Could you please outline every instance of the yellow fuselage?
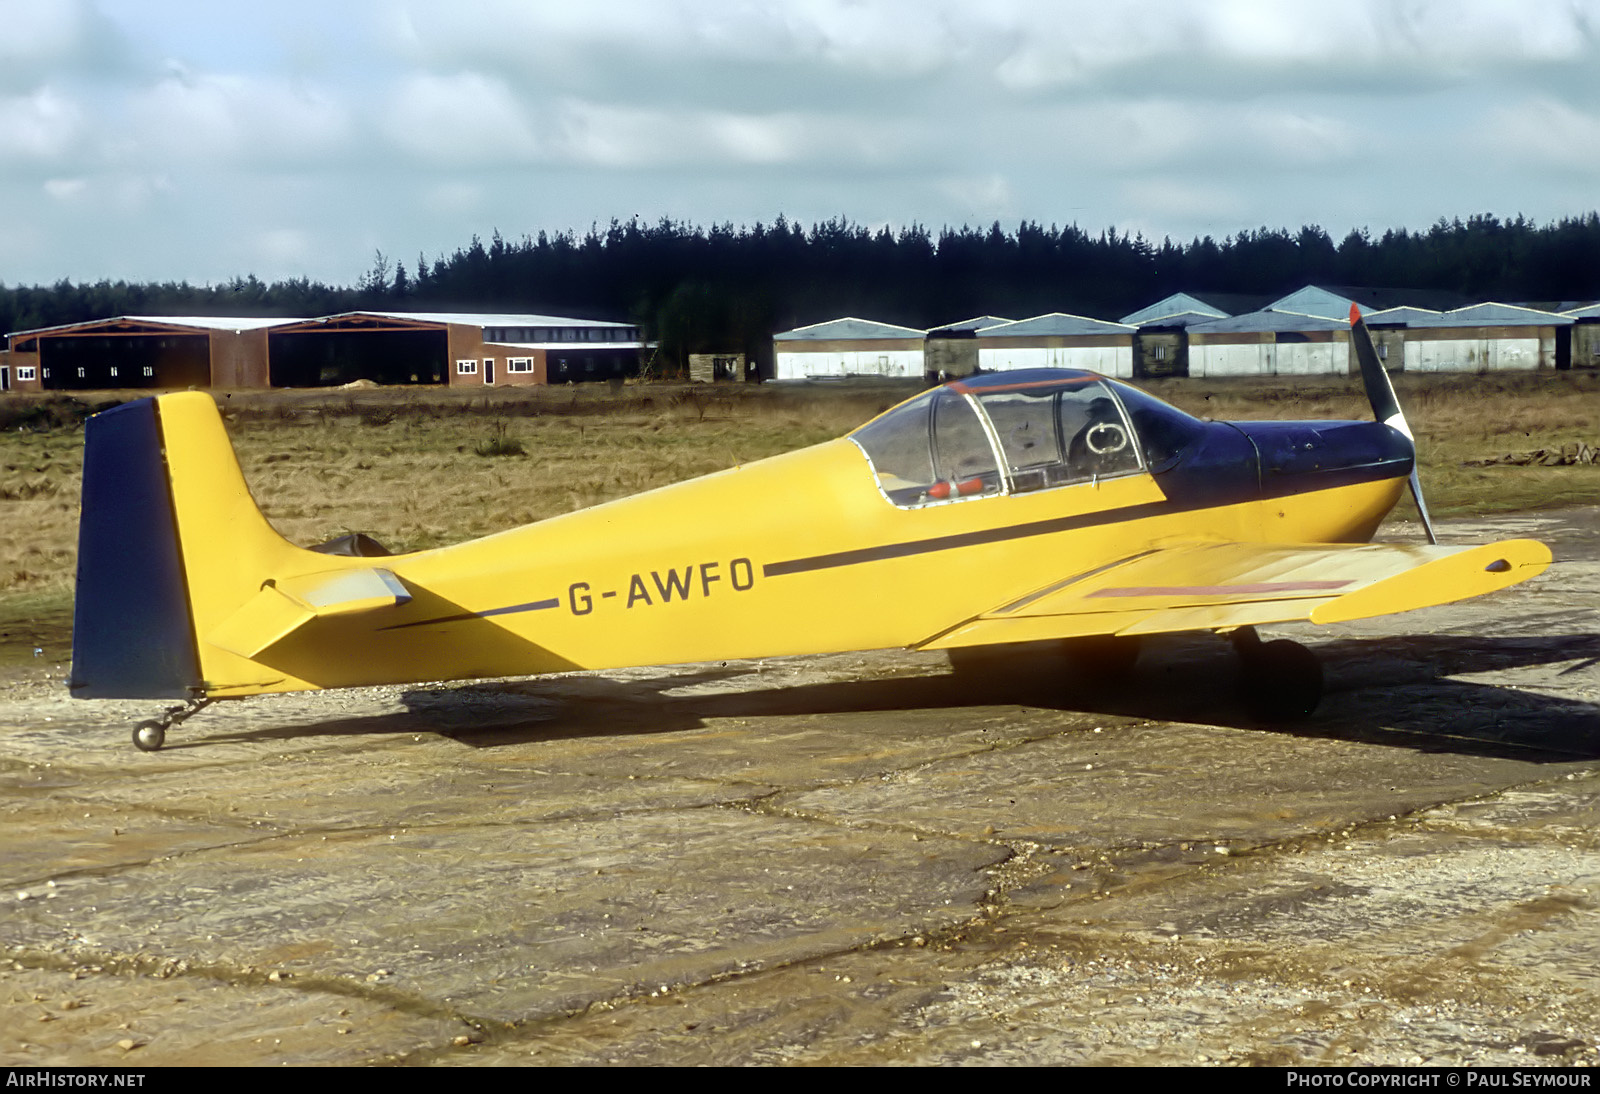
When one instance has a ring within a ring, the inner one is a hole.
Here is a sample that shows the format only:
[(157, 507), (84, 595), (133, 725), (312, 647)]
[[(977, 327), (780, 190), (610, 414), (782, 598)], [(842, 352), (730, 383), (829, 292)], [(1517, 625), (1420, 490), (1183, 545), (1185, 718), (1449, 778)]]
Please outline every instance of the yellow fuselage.
[[(249, 499), (236, 466), (173, 458), (175, 504), (189, 543), (209, 536), (246, 545), (217, 558), (187, 560), (202, 672), (212, 695), (522, 674), (922, 645), (991, 608), (1073, 575), (1164, 546), (1221, 541), (1314, 543), (1365, 542), (1404, 486), (1400, 477), (1287, 496), (1169, 512), (1156, 476), (1137, 474), (1022, 494), (969, 499), (911, 510), (886, 500), (861, 449), (844, 439), (447, 548), (377, 559), (317, 555), (262, 536), (240, 506), (215, 506), (217, 496)], [(315, 621), (249, 660), (205, 642), (266, 576), (373, 567), (375, 563), (395, 574), (415, 595), (394, 608)], [(206, 443), (202, 407), (163, 407), (170, 447)]]

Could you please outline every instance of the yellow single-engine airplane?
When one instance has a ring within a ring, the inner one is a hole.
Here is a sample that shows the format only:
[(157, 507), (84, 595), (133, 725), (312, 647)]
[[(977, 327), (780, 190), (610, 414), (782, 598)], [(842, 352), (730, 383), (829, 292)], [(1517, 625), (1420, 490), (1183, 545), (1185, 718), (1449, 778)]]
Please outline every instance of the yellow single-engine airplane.
[(181, 392), (119, 406), (88, 422), (70, 691), (82, 698), (183, 698), (187, 703), (133, 729), (138, 749), (159, 749), (168, 729), (212, 701), (272, 692), (901, 647), (948, 650), (1050, 640), (1086, 657), (1117, 661), (1145, 634), (1205, 630), (1234, 636), (1246, 697), (1266, 720), (1309, 714), (1321, 697), (1321, 667), (1302, 645), (1256, 640), (1254, 626), (1293, 621), (1329, 623), (1441, 604), (1502, 589), (1543, 572), (1552, 555), (1531, 539), (1465, 547), (1367, 544), (1409, 479), (1425, 522), (1412, 438), (1358, 312), (1352, 311), (1352, 340), (1377, 421), (1227, 422), (1198, 420), (1130, 386), (1082, 371), (1047, 369), (976, 375), (929, 390), (832, 442), (454, 546), (393, 556), (364, 536), (302, 549), (279, 537), (253, 502), (211, 395)]

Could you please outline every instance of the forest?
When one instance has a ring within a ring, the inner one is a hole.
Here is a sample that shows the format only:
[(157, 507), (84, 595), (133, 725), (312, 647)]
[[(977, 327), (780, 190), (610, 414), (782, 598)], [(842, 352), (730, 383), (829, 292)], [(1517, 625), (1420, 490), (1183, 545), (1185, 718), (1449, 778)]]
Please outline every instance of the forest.
[(378, 252), (370, 268), (345, 287), (298, 279), (267, 283), (250, 274), (221, 284), (89, 282), (27, 287), (0, 284), (0, 333), (123, 315), (317, 316), (359, 309), (536, 313), (632, 322), (660, 345), (664, 365), (680, 364), (690, 352), (742, 352), (765, 359), (775, 332), (850, 314), (923, 329), (983, 314), (1022, 318), (1056, 310), (1112, 320), (1177, 291), (1279, 295), (1308, 284), (1447, 290), (1478, 300), (1544, 304), (1600, 300), (1600, 214), (1593, 212), (1547, 224), (1485, 215), (1438, 221), (1426, 230), (1351, 231), (1337, 244), (1321, 227), (1247, 230), (1219, 241), (1209, 236), (1184, 243), (1024, 221), (1008, 232), (997, 222), (989, 227), (875, 229), (838, 218), (806, 227), (780, 216), (771, 224), (701, 226), (665, 219), (651, 225), (634, 219), (574, 232), (472, 241), (449, 255), (407, 263)]

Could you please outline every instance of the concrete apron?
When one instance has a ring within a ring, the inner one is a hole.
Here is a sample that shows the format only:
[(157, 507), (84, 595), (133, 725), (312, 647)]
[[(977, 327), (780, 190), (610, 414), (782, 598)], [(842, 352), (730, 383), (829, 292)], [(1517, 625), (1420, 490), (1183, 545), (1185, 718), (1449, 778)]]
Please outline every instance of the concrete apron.
[(213, 707), (172, 732), (162, 753), (135, 753), (127, 726), (160, 705), (74, 702), (37, 671), (0, 690), (0, 1062), (13, 1065), (441, 1063), (1548, 1063), (1594, 1062), (1600, 1041), (1600, 710), (1600, 510), (1454, 523), (1448, 543), (1531, 534), (1554, 544), (1559, 562), (1538, 580), (1485, 600), (1338, 628), (1284, 628), (1323, 657), (1330, 691), (1317, 716), (1289, 730), (1253, 725), (1232, 694), (1233, 654), (1222, 641), (1188, 637), (1150, 643), (1130, 683), (1108, 690), (1045, 662), (952, 677), (942, 656), (882, 653), (267, 698)]

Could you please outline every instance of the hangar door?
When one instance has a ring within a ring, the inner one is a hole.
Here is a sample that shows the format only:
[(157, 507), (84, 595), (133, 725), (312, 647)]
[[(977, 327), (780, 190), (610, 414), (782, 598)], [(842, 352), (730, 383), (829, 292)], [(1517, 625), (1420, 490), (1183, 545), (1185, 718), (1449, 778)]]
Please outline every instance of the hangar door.
[(206, 387), (210, 385), (210, 339), (208, 334), (85, 334), (38, 338), (42, 384), (49, 390)]
[(324, 329), (270, 332), (268, 339), (270, 384), (274, 387), (317, 387), (338, 386), (358, 380), (369, 380), (383, 385), (442, 384), (447, 380), (447, 332), (442, 326), (434, 329)]

